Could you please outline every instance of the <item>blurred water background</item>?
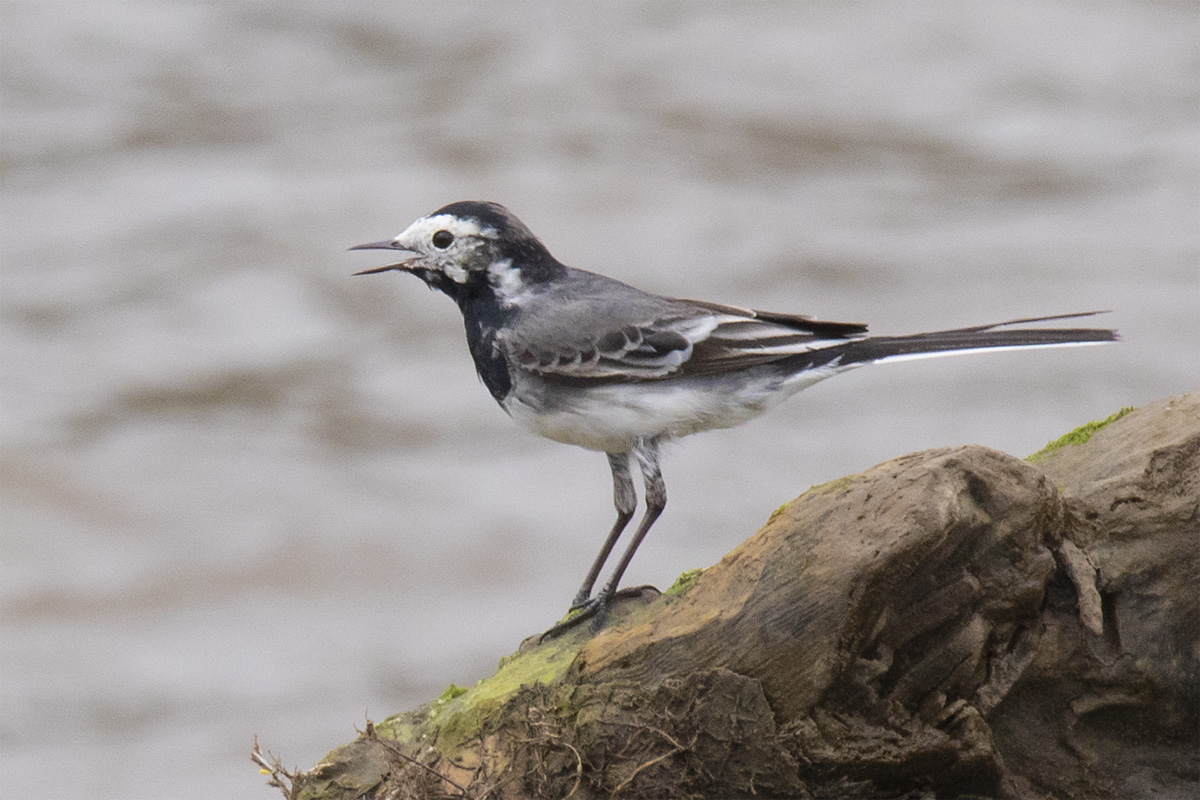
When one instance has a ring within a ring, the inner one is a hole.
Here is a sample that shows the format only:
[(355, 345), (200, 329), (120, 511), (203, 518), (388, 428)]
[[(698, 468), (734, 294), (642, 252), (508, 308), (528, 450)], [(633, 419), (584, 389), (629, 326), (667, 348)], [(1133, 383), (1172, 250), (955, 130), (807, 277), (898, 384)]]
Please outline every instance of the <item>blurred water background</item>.
[(815, 387), (749, 427), (692, 437), (665, 455), (670, 504), (626, 578), (665, 586), (682, 570), (712, 563), (805, 488), (913, 450), (977, 442), (1023, 456), (1086, 419), (1200, 387), (1199, 7), (1190, 2), (846, 3), (72, 3), (0, 2), (2, 521), (0, 795), (13, 798), (274, 798), (247, 756), (254, 733), (289, 766), (308, 766), (363, 725), (491, 673), (497, 659), (561, 615), (612, 519), (606, 459), (522, 434), (477, 383), (453, 305), (406, 276), (349, 277), (381, 259), (345, 247), (393, 236), (413, 219), (455, 199), (497, 199), (523, 218), (561, 260), (665, 293), (858, 322), (889, 334), (1104, 307), (1126, 340), (1118, 346), (947, 359), (862, 370)]

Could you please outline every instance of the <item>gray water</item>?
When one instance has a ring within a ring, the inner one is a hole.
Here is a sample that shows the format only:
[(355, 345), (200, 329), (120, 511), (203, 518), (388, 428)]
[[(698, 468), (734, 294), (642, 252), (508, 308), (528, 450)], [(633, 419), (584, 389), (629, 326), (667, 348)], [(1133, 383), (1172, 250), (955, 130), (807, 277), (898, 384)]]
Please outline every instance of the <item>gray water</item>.
[(253, 734), (288, 765), (308, 766), (363, 725), (489, 674), (498, 658), (559, 617), (611, 521), (610, 482), (603, 457), (527, 436), (502, 414), (474, 376), (454, 305), (403, 275), (350, 278), (381, 259), (345, 247), (392, 236), (415, 218), (456, 199), (498, 199), (522, 217), (561, 260), (664, 293), (870, 324), (883, 334), (1107, 307), (1126, 341), (1116, 346), (944, 359), (863, 370), (817, 386), (751, 426), (689, 438), (666, 453), (669, 505), (626, 580), (667, 585), (681, 570), (713, 563), (805, 488), (913, 450), (975, 442), (1023, 456), (1086, 419), (1200, 387), (1200, 169), (1197, 158), (1200, 31), (1195, 3), (393, 4), (1, 3), (2, 519), (0, 794), (13, 798), (274, 798), (248, 757)]

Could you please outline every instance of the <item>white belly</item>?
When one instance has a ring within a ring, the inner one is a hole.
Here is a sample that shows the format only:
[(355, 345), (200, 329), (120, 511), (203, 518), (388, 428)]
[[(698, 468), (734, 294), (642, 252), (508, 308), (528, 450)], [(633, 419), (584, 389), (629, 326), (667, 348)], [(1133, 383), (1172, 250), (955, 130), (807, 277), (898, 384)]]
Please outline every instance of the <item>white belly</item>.
[(846, 368), (811, 370), (786, 380), (764, 371), (760, 376), (740, 375), (653, 381), (631, 384), (603, 384), (595, 386), (563, 386), (523, 373), (502, 406), (517, 422), (537, 434), (556, 441), (604, 452), (627, 452), (637, 437), (676, 438), (706, 430), (736, 426), (759, 416), (793, 394)]

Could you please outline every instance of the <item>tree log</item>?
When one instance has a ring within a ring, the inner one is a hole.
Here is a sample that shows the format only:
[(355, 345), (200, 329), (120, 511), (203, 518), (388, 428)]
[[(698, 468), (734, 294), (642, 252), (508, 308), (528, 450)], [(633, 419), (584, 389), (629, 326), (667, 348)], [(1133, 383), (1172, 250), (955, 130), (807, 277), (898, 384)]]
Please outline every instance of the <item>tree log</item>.
[(1197, 796), (1200, 780), (1200, 396), (1192, 393), (1087, 426), (1026, 461), (976, 445), (911, 454), (809, 490), (773, 514), (765, 527), (713, 566), (659, 595), (620, 602), (598, 636), (581, 629), (542, 645), (530, 639), (489, 679), (378, 723), (307, 771), (279, 782), (291, 798), (566, 798), (895, 797), (1112, 798)]

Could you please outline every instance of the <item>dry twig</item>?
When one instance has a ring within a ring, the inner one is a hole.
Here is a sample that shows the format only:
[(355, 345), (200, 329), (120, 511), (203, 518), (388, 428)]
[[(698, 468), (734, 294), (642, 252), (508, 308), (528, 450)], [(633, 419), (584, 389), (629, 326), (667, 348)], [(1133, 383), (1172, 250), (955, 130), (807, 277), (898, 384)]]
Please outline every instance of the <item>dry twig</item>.
[(368, 721), (365, 735), (369, 739), (379, 742), (393, 755), (408, 763), (415, 765), (426, 771), (438, 779), (450, 785), (458, 792), (458, 796), (470, 800), (471, 796), (465, 787), (416, 758), (404, 752), (403, 748), (397, 743), (377, 736), (372, 722)]
[(640, 765), (610, 793), (610, 800), (614, 800), (621, 791), (632, 782), (636, 775), (648, 768), (682, 752), (692, 749), (696, 743), (698, 736), (694, 736), (691, 742), (686, 746), (682, 745), (667, 733), (657, 728), (647, 728), (660, 735), (673, 745), (671, 750)]
[(264, 756), (255, 735), (251, 756), (252, 761), (259, 765), (261, 773), (269, 775), (268, 785), (280, 789), (284, 796), (285, 800), (295, 800), (297, 787), (296, 782), (298, 773), (290, 772), (283, 768), (279, 759), (269, 752)]

